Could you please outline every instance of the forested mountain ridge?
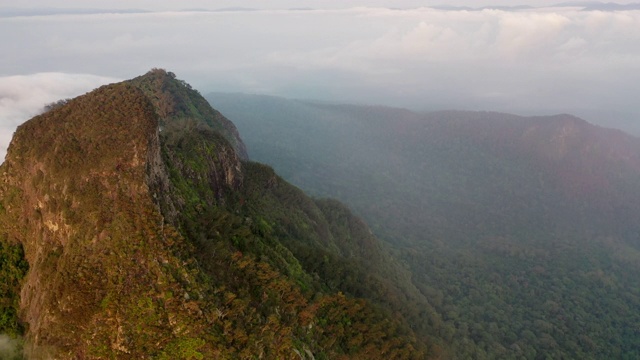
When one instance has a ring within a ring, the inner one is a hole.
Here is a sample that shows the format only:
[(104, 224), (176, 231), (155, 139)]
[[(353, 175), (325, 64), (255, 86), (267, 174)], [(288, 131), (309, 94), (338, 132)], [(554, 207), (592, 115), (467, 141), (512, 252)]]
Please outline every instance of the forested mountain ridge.
[(425, 312), (430, 308), (425, 297), (412, 285), (409, 274), (390, 257), (385, 246), (372, 236), (366, 225), (336, 201), (310, 199), (266, 166), (245, 161), (244, 147), (233, 124), (209, 107), (195, 90), (165, 71), (157, 69), (130, 81), (107, 85), (55, 107), (18, 127), (0, 170), (0, 273), (2, 277), (0, 331), (15, 336), (24, 334), (26, 358), (86, 359), (113, 358), (204, 359), (277, 359), (423, 359), (438, 353), (423, 333), (415, 335), (406, 318), (419, 313), (402, 311), (408, 302)]
[(640, 347), (636, 334), (640, 319), (640, 287), (638, 283), (640, 256), (640, 140), (620, 131), (597, 127), (570, 115), (527, 117), (499, 113), (454, 111), (420, 113), (386, 107), (327, 104), (252, 95), (213, 93), (207, 99), (226, 116), (230, 116), (243, 134), (251, 158), (272, 165), (282, 176), (316, 196), (333, 196), (348, 204), (369, 223), (375, 234), (390, 243), (410, 267), (414, 282), (435, 307), (440, 323), (434, 323), (437, 334), (453, 346), (453, 357), (462, 359), (567, 358), (595, 359), (608, 358), (637, 358)]

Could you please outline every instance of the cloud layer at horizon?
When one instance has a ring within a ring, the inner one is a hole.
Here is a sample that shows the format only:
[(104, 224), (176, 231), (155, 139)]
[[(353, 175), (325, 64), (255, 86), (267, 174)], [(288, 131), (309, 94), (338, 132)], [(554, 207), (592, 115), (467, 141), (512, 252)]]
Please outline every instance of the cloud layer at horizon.
[[(416, 8), (400, 10), (366, 7), (303, 11), (291, 10), (230, 11), (225, 12), (173, 11), (125, 14), (102, 13), (94, 14), (3, 17), (0, 22), (0, 33), (9, 35), (0, 39), (5, 55), (0, 60), (0, 76), (52, 72), (93, 74), (110, 78), (131, 78), (156, 67), (166, 67), (204, 93), (210, 91), (235, 91), (344, 102), (375, 103), (419, 109), (438, 109), (447, 108), (508, 111), (523, 113), (579, 109), (612, 110), (637, 113), (637, 95), (640, 89), (640, 11), (584, 11), (569, 7), (543, 8), (514, 11), (487, 9), (475, 11)], [(49, 102), (68, 95), (45, 99)], [(14, 115), (10, 122), (20, 121)], [(5, 114), (0, 122), (6, 124)]]
[(0, 77), (0, 159), (4, 160), (9, 143), (17, 126), (32, 117), (39, 114), (43, 110), (44, 106), (58, 100), (77, 96), (87, 92), (101, 85), (117, 81), (117, 79), (92, 75), (53, 73), (40, 73), (36, 74)]

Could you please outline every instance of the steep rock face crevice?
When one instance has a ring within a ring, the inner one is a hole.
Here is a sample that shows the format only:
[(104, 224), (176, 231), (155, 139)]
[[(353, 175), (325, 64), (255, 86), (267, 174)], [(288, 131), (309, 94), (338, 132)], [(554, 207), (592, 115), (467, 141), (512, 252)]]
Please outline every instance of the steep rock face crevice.
[(224, 204), (227, 197), (242, 186), (243, 175), (241, 158), (226, 138), (203, 122), (191, 119), (164, 119), (164, 124), (150, 140), (147, 164), (147, 182), (155, 203), (167, 222), (177, 227), (180, 227), (180, 218), (185, 216), (195, 216), (198, 214), (187, 214), (190, 206), (195, 206), (199, 209)]
[(175, 224), (177, 219), (178, 211), (170, 196), (171, 192), (171, 183), (169, 177), (168, 171), (163, 160), (161, 147), (159, 127), (149, 139), (149, 151), (147, 152), (146, 169), (146, 181), (155, 204), (160, 212), (164, 217), (167, 222)]
[[(200, 94), (184, 81), (177, 80), (174, 74), (161, 69), (153, 69), (146, 74), (125, 82), (140, 89), (153, 105), (158, 118), (159, 127), (150, 141), (147, 163), (148, 184), (155, 202), (167, 222), (178, 227), (180, 213), (187, 211), (186, 207), (188, 202), (202, 202), (202, 205), (211, 206), (224, 202), (225, 195), (241, 187), (243, 178), (241, 161), (247, 159), (246, 149), (234, 124), (212, 108)], [(189, 194), (192, 198), (186, 198), (185, 194)]]
[[(223, 137), (208, 127), (201, 124), (191, 123), (186, 124), (181, 121), (175, 121), (164, 128), (160, 136), (160, 142), (164, 168), (168, 171), (168, 178), (173, 179), (170, 191), (171, 198), (166, 200), (172, 203), (177, 209), (184, 210), (186, 204), (190, 201), (197, 201), (210, 206), (218, 204), (224, 204), (225, 195), (229, 195), (240, 187), (243, 182), (242, 164), (238, 155)], [(185, 192), (191, 195), (192, 199), (185, 198)]]

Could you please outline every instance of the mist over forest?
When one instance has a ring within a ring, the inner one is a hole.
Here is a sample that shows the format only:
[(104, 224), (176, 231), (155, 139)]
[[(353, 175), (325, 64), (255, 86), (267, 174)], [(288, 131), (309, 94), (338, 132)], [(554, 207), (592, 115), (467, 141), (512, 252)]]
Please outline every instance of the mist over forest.
[(630, 356), (635, 350), (633, 329), (640, 320), (631, 314), (640, 304), (637, 297), (638, 207), (640, 140), (621, 131), (599, 128), (571, 115), (525, 117), (493, 112), (442, 111), (423, 114), (395, 108), (330, 104), (253, 95), (213, 93), (206, 96), (215, 107), (234, 119), (244, 137), (250, 157), (271, 165), (288, 180), (315, 196), (340, 198), (365, 219), (377, 236), (393, 245), (397, 255), (411, 269), (413, 281), (435, 309), (437, 319), (422, 320), (436, 325), (430, 329), (446, 339), (460, 358), (564, 357), (595, 358)]

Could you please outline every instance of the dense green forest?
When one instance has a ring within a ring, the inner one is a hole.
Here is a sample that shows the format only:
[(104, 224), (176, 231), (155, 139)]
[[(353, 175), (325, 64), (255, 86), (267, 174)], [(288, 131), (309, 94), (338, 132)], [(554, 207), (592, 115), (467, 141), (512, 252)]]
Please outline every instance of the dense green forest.
[(370, 106), (332, 105), (260, 96), (215, 93), (208, 96), (210, 103), (237, 124), (252, 159), (272, 165), (288, 181), (316, 196), (330, 196), (344, 201), (366, 220), (376, 234), (387, 242), (411, 271), (413, 282), (437, 312), (419, 322), (430, 322), (427, 329), (452, 347), (451, 357), (463, 359), (639, 358), (640, 354), (640, 284), (640, 141), (619, 131), (597, 127), (569, 115), (529, 118), (497, 113), (452, 111), (422, 114), (405, 110)]
[(421, 329), (414, 329), (410, 317), (425, 315), (431, 307), (424, 294), (413, 285), (409, 271), (390, 255), (389, 247), (373, 236), (367, 225), (337, 201), (312, 199), (277, 175), (270, 167), (247, 161), (244, 145), (232, 123), (207, 105), (199, 93), (164, 70), (157, 69), (127, 82), (107, 85), (78, 98), (63, 101), (18, 128), (0, 170), (0, 275), (2, 280), (0, 330), (21, 342), (24, 335), (25, 358), (88, 359), (257, 359), (426, 359), (446, 355), (445, 344)]

